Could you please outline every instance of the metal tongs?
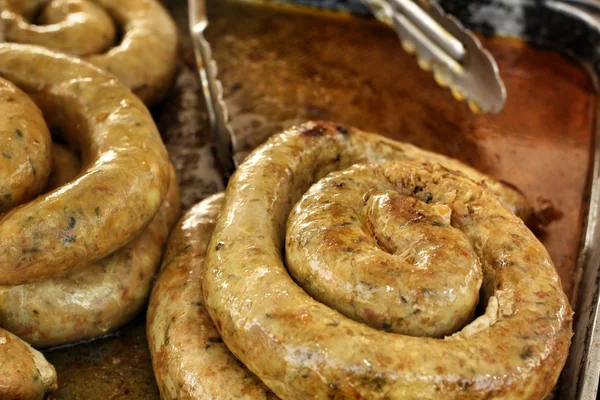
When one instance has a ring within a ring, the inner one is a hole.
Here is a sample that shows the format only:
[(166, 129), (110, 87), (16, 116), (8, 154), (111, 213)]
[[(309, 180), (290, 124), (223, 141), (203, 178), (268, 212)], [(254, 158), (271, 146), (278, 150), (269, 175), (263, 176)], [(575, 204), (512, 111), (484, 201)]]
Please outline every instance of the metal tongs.
[(198, 67), (210, 124), (211, 138), (215, 151), (216, 160), (226, 183), (237, 167), (235, 159), (235, 135), (229, 123), (229, 114), (223, 98), (223, 87), (217, 75), (218, 71), (216, 63), (212, 56), (211, 47), (204, 34), (208, 24), (205, 0), (188, 0), (189, 25), (196, 61)]
[(460, 101), (466, 100), (472, 112), (491, 113), (500, 113), (506, 101), (506, 91), (496, 63), (490, 53), (482, 47), (480, 41), (455, 18), (445, 13), (435, 1), (417, 0), (362, 0), (376, 18), (394, 29), (399, 36), (405, 51), (416, 54), (419, 66), (426, 71), (432, 70), (436, 81), (442, 87), (449, 87), (455, 98)]
[[(474, 112), (484, 112), (499, 113), (503, 107), (506, 99), (506, 91), (499, 74), (497, 65), (491, 55), (483, 48), (474, 34), (468, 31), (453, 17), (446, 15), (438, 5), (424, 0), (418, 0), (419, 4), (411, 0), (362, 0), (371, 10), (377, 18), (395, 29), (400, 37), (405, 50), (416, 54), (419, 65), (426, 70), (432, 70), (437, 83), (450, 88), (455, 98), (466, 101)], [(226, 182), (237, 166), (235, 159), (235, 135), (229, 123), (229, 115), (223, 99), (223, 87), (217, 76), (217, 66), (212, 57), (211, 47), (205, 37), (205, 33), (208, 23), (205, 0), (188, 0), (190, 30), (209, 117), (212, 142), (215, 148), (216, 159)]]

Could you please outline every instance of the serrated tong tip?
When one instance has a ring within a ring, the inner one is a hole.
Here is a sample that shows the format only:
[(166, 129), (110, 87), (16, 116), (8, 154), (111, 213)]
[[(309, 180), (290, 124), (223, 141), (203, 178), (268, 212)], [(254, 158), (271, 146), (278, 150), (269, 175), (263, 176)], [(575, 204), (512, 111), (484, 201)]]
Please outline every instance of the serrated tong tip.
[(506, 90), (499, 73), (499, 69), (493, 57), (481, 44), (478, 38), (455, 18), (445, 13), (437, 3), (420, 0), (361, 0), (378, 19), (394, 29), (400, 38), (403, 49), (408, 53), (416, 55), (418, 65), (423, 70), (433, 72), (434, 78), (440, 87), (448, 87), (455, 98), (460, 101), (466, 101), (473, 112), (499, 113), (503, 108), (506, 101)]

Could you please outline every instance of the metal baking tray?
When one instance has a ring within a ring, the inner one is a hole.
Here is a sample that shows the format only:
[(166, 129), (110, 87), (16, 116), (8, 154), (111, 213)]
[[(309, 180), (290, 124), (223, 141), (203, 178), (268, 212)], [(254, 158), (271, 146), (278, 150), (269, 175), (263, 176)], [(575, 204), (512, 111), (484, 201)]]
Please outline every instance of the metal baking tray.
[[(466, 106), (455, 101), (447, 90), (438, 88), (429, 73), (419, 70), (412, 57), (404, 53), (394, 32), (370, 17), (358, 0), (296, 0), (305, 7), (256, 4), (249, 0), (207, 0), (211, 24), (208, 34), (215, 54), (241, 152), (246, 153), (282, 128), (310, 119), (335, 120), (456, 157), (492, 175), (518, 186), (531, 198), (543, 204), (552, 204), (562, 217), (537, 233), (551, 255), (576, 312), (575, 333), (569, 358), (554, 398), (595, 400), (600, 372), (600, 347), (598, 313), (600, 278), (600, 132), (597, 127), (600, 57), (600, 8), (592, 1), (494, 0), (441, 0), (441, 5), (464, 23), (486, 37), (481, 39), (498, 61), (508, 92), (508, 101), (502, 115), (472, 115)], [(143, 315), (114, 336), (45, 353), (56, 367), (60, 378), (57, 399), (158, 399), (144, 333)], [(223, 187), (213, 166), (208, 140), (207, 120), (187, 36), (186, 0), (170, 0), (165, 2), (182, 30), (181, 70), (176, 83), (164, 104), (153, 111), (179, 175), (185, 208)]]

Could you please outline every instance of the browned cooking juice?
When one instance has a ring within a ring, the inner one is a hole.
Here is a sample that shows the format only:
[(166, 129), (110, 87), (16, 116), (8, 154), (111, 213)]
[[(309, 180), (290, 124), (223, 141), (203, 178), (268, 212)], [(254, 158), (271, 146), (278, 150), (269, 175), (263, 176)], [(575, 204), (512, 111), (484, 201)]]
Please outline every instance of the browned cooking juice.
[[(596, 97), (591, 79), (577, 64), (553, 52), (533, 48), (513, 39), (484, 39), (483, 43), (497, 59), (508, 93), (508, 102), (499, 116), (473, 115), (465, 105), (454, 100), (449, 91), (438, 87), (430, 74), (419, 69), (413, 57), (404, 53), (394, 32), (376, 21), (288, 8), (278, 8), (214, 0), (208, 2), (211, 25), (209, 33), (233, 118), (233, 124), (240, 132), (241, 150), (249, 150), (283, 127), (310, 119), (333, 120), (401, 140), (460, 159), (497, 178), (516, 185), (532, 200), (549, 201), (564, 215), (549, 226), (541, 237), (559, 272), (568, 296), (573, 294), (576, 263), (582, 234), (595, 115)], [(50, 353), (48, 357), (58, 370), (61, 399), (99, 398), (124, 399), (158, 399), (141, 320), (121, 336)], [(181, 29), (187, 31), (184, 1), (170, 1)]]

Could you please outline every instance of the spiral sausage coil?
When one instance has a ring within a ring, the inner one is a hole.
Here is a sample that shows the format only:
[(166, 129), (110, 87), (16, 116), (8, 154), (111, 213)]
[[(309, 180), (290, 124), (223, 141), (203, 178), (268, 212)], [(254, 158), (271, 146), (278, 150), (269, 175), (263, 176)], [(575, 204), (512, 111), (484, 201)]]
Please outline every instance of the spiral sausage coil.
[(529, 216), (530, 207), (521, 194), (454, 160), (352, 128), (325, 122), (311, 122), (274, 136), (246, 159), (230, 180), (226, 193), (197, 205), (176, 225), (148, 311), (148, 334), (155, 372), (163, 398), (400, 399), (543, 399), (552, 391), (566, 359), (572, 333), (572, 312), (547, 251), (516, 214)]
[[(113, 76), (79, 59), (36, 46), (0, 43), (0, 129), (1, 133), (0, 214), (0, 326), (7, 330), (0, 330), (0, 399), (41, 399), (58, 385), (53, 367), (31, 346), (46, 347), (93, 338), (120, 327), (131, 319), (144, 305), (168, 235), (179, 214), (179, 193), (175, 173), (156, 127), (145, 105)], [(53, 144), (50, 132), (57, 133), (68, 145)]]
[(175, 24), (161, 4), (154, 0), (0, 0), (1, 19), (4, 25), (4, 37), (7, 42), (37, 45), (77, 56), (113, 74), (147, 104), (153, 104), (162, 98), (171, 83), (175, 72), (177, 52), (177, 32)]

